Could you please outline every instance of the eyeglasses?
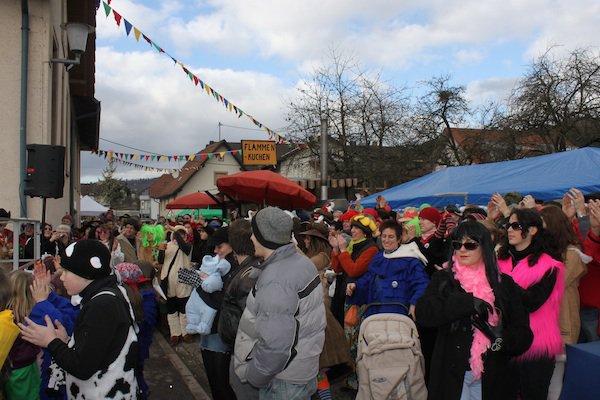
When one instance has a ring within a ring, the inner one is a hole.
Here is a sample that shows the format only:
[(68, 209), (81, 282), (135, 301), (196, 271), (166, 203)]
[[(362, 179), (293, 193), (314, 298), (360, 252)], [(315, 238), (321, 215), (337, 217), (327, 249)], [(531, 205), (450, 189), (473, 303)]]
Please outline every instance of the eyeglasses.
[(510, 227), (511, 228), (515, 231), (518, 231), (523, 230), (523, 225), (518, 222), (514, 222), (512, 223), (508, 223), (504, 226), (507, 231)]
[(452, 241), (452, 245), (453, 249), (457, 251), (461, 249), (463, 245), (466, 250), (471, 251), (476, 249), (481, 245), (477, 242), (463, 242), (455, 240), (456, 241)]
[(47, 231), (52, 231), (52, 227), (44, 227), (44, 230)]

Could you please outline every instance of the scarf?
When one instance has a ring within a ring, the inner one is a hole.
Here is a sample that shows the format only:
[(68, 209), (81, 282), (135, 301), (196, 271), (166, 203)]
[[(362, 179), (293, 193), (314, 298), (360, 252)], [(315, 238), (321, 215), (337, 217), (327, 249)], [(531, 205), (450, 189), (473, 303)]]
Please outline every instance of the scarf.
[[(462, 266), (454, 259), (453, 270), (455, 277), (466, 292), (471, 293), (476, 297), (486, 301), (493, 306), (495, 301), (495, 296), (485, 274), (485, 265), (482, 263), (476, 266)], [(484, 370), (482, 355), (487, 351), (491, 343), (490, 339), (473, 326), (473, 340), (471, 345), (469, 362), (473, 377), (479, 380)], [(488, 316), (488, 322), (495, 326), (498, 322), (498, 315), (494, 307), (493, 314)]]
[(351, 256), (354, 249), (354, 246), (365, 241), (368, 238), (364, 237), (363, 238), (356, 241), (355, 241), (352, 239), (349, 243), (347, 249), (348, 252)]

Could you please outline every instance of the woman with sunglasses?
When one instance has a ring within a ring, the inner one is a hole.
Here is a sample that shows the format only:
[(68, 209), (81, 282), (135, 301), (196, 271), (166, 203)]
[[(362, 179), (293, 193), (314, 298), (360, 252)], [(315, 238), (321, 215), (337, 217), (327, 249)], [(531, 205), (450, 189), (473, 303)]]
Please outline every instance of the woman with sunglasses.
[(40, 246), (41, 251), (40, 254), (42, 255), (47, 254), (51, 255), (55, 255), (55, 245), (51, 240), (53, 236), (53, 229), (51, 224), (45, 223), (42, 228)]
[(531, 329), (534, 336), (532, 345), (524, 354), (517, 358), (515, 363), (518, 373), (518, 387), (522, 397), (528, 399), (546, 399), (550, 382), (554, 371), (556, 356), (561, 353), (562, 341), (559, 325), (560, 304), (564, 293), (564, 265), (559, 260), (562, 255), (556, 253), (555, 239), (544, 229), (542, 219), (536, 209), (521, 208), (512, 210), (506, 227), (507, 235), (497, 254), (501, 271), (511, 276), (521, 289), (521, 299), (529, 315)]
[(528, 316), (519, 297), (519, 288), (509, 276), (500, 274), (489, 231), (477, 221), (467, 221), (460, 224), (451, 235), (453, 253), (449, 262), (445, 268), (433, 274), (432, 279), (424, 295), (416, 302), (416, 321), (423, 326), (438, 328), (428, 383), (429, 399), (517, 399), (516, 387), (513, 383), (514, 371), (510, 362), (511, 358), (526, 351), (532, 340), (532, 334), (528, 324)]
[(96, 231), (97, 238), (108, 248), (111, 253), (111, 257), (110, 264), (111, 270), (114, 271), (116, 265), (120, 263), (124, 262), (124, 254), (121, 250), (120, 244), (115, 238), (114, 233), (112, 229), (109, 225), (105, 223), (99, 227)]

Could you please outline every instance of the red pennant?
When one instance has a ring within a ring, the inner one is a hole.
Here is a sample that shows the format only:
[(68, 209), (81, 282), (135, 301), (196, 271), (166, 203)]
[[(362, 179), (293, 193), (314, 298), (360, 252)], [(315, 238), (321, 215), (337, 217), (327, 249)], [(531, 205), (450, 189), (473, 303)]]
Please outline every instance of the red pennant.
[(198, 76), (193, 75), (194, 82), (196, 86), (198, 85), (199, 81), (197, 77)]
[(142, 34), (142, 35), (144, 39), (145, 40), (151, 45), (152, 45), (152, 41), (144, 34)]
[(120, 28), (120, 25), (122, 17), (120, 14), (113, 9), (114, 18), (116, 22), (116, 23)]
[(188, 161), (190, 156), (189, 155), (185, 155), (185, 160)]

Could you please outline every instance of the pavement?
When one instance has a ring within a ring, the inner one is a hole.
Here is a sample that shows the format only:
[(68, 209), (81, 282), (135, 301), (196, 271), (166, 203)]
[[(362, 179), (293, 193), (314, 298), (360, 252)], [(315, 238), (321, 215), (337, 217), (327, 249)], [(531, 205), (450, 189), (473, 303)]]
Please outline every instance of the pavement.
[[(206, 400), (212, 400), (209, 386), (202, 361), (199, 345), (199, 336), (194, 336), (194, 340), (190, 343), (182, 342), (175, 347), (171, 346), (167, 339), (169, 335), (157, 328), (154, 334), (149, 358), (146, 362), (144, 368), (144, 375), (150, 390), (149, 399)], [(343, 376), (332, 381), (332, 392), (334, 400), (348, 400), (356, 398), (353, 392), (347, 392), (342, 389), (344, 381)]]

